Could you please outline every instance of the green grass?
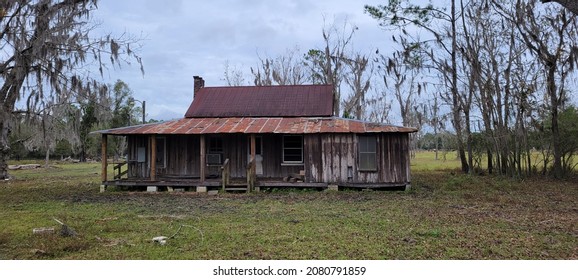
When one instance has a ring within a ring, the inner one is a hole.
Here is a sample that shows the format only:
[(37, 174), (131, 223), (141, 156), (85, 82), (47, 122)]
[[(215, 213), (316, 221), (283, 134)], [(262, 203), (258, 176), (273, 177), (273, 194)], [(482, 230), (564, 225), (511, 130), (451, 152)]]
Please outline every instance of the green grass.
[[(214, 196), (192, 193), (150, 193), (113, 190), (99, 194), (99, 164), (64, 164), (48, 169), (14, 171), (15, 180), (0, 183), (0, 259), (574, 259), (578, 258), (578, 210), (576, 202), (578, 187), (575, 181), (552, 181), (545, 179), (518, 181), (499, 177), (458, 175), (451, 161), (442, 162), (437, 168), (430, 155), (417, 154), (412, 162), (413, 190), (409, 192), (323, 192), (301, 191), (242, 194), (221, 194)], [(60, 228), (53, 218), (63, 221), (79, 234), (75, 237), (63, 237), (58, 234), (34, 235), (32, 229), (42, 227)], [(170, 236), (178, 233), (163, 246), (150, 241), (155, 236)]]
[(415, 157), (410, 158), (412, 172), (413, 171), (424, 171), (441, 170), (460, 169), (460, 161), (455, 151), (440, 151), (439, 150), (437, 160), (435, 156), (435, 152), (428, 152), (423, 151), (419, 152), (415, 152)]

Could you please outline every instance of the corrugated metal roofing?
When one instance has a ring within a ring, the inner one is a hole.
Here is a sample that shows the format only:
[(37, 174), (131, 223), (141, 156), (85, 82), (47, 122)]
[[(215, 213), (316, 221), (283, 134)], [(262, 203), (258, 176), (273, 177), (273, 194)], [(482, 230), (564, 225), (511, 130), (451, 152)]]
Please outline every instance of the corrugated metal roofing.
[(186, 118), (153, 124), (149, 124), (104, 130), (93, 132), (102, 134), (119, 135), (147, 134), (162, 135), (212, 134), (225, 133), (270, 133), (293, 134), (338, 133), (378, 133), (382, 132), (393, 133), (397, 132), (404, 133), (410, 133), (418, 131), (414, 128), (395, 126), (334, 117), (309, 118), (299, 117), (280, 118), (276, 117), (262, 118), (250, 118)]
[(287, 86), (251, 86), (229, 87), (206, 87), (202, 88), (196, 93), (193, 101), (185, 114), (185, 118), (204, 117), (328, 117), (333, 116), (333, 94), (331, 85), (291, 85)]

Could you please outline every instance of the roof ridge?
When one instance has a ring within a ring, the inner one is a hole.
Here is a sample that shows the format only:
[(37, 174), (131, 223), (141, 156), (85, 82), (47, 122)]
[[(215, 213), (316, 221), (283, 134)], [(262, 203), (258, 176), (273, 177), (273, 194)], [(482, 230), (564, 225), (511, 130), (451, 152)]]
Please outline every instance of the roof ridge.
[(241, 88), (256, 88), (277, 87), (308, 87), (315, 86), (320, 87), (333, 86), (330, 84), (298, 84), (294, 85), (266, 85), (258, 86), (252, 85), (232, 86), (206, 86), (200, 89), (200, 90), (204, 89), (217, 88), (226, 88), (230, 89)]

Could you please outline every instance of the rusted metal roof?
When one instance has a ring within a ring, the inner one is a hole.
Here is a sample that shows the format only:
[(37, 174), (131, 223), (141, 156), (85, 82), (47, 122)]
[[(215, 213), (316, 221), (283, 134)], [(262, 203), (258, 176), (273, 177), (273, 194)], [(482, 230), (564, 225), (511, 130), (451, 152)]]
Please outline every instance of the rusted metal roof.
[(186, 112), (185, 117), (189, 118), (202, 117), (328, 117), (333, 116), (333, 94), (331, 85), (290, 85), (288, 86), (250, 86), (228, 87), (206, 87), (202, 88), (195, 94), (195, 98)]
[(132, 135), (136, 134), (169, 135), (208, 134), (233, 133), (240, 133), (247, 134), (254, 133), (258, 134), (263, 133), (297, 134), (332, 133), (410, 133), (418, 131), (415, 128), (395, 126), (334, 117), (317, 117), (313, 118), (295, 117), (284, 118), (280, 117), (259, 118), (255, 117), (239, 118), (186, 118), (158, 123), (119, 128), (97, 131), (93, 133), (116, 135)]

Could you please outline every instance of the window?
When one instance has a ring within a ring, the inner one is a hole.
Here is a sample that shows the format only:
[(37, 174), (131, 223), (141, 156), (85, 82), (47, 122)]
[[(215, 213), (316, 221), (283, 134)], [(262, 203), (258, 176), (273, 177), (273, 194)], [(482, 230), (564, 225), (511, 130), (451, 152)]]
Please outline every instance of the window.
[(206, 164), (210, 166), (217, 166), (222, 164), (223, 162), (223, 139), (220, 137), (210, 137), (208, 143), (208, 152), (206, 156)]
[(223, 139), (219, 137), (210, 137), (209, 139), (208, 152), (211, 153), (223, 153)]
[(359, 136), (359, 171), (377, 171), (377, 140), (375, 136)]
[(284, 135), (283, 138), (283, 163), (303, 163), (303, 137), (298, 135)]
[(146, 147), (138, 147), (137, 150), (137, 156), (136, 161), (139, 163), (144, 163), (146, 160)]

